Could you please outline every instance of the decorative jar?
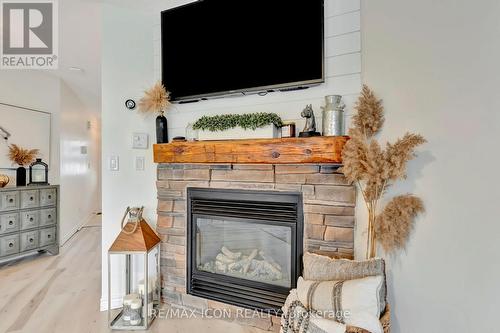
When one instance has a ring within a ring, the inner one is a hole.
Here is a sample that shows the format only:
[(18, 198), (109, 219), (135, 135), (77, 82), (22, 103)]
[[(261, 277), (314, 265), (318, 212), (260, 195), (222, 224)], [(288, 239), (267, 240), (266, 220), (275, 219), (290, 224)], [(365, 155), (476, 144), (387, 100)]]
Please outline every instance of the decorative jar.
[(322, 107), (323, 111), (322, 124), (323, 136), (341, 136), (345, 135), (344, 124), (344, 111), (345, 105), (342, 100), (342, 96), (338, 95), (330, 95), (325, 97), (326, 106)]

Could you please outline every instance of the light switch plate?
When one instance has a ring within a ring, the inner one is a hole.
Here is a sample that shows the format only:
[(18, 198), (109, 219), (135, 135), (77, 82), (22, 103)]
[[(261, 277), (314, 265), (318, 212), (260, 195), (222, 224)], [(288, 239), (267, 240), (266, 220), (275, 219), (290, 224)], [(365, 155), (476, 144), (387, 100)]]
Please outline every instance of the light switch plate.
[(149, 135), (146, 133), (133, 133), (132, 140), (132, 148), (135, 149), (148, 149), (148, 147)]
[(108, 166), (110, 171), (119, 171), (119, 157), (117, 156), (110, 156), (109, 158), (109, 162)]
[(143, 156), (137, 156), (135, 159), (135, 167), (136, 171), (144, 171), (145, 169), (145, 157)]

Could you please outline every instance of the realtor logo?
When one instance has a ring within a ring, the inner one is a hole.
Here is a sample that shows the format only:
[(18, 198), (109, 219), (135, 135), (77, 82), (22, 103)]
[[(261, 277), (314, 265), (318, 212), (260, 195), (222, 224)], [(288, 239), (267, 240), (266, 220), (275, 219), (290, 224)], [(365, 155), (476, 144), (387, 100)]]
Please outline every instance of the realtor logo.
[(57, 69), (58, 59), (58, 27), (57, 4), (56, 0), (33, 0), (29, 1), (13, 0), (0, 0), (1, 12), (0, 16), (2, 33), (1, 36), (1, 57), (0, 68), (5, 69)]

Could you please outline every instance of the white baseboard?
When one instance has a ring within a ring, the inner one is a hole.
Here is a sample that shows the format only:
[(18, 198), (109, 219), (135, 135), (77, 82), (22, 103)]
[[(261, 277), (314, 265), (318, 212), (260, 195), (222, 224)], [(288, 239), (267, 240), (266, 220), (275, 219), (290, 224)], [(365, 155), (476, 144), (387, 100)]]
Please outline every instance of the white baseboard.
[(73, 229), (65, 235), (63, 235), (60, 239), (60, 244), (62, 245), (66, 243), (70, 238), (92, 219), (95, 215), (95, 213), (92, 213), (80, 221), (80, 223), (79, 223), (73, 227)]
[[(112, 297), (111, 303), (111, 307), (112, 309), (116, 309), (122, 307), (123, 303), (123, 297)], [(100, 311), (107, 311), (108, 309), (108, 302), (107, 298), (101, 298), (100, 301)]]

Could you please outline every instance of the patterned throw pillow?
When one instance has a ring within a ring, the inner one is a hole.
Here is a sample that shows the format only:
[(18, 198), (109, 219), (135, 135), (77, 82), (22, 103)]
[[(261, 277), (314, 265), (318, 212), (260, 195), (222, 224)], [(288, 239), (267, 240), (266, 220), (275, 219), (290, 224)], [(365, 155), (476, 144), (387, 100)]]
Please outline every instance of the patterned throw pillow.
[(305, 280), (329, 281), (336, 280), (349, 280), (362, 278), (370, 276), (383, 276), (383, 281), (379, 296), (381, 313), (383, 313), (386, 307), (386, 290), (385, 267), (384, 259), (378, 258), (362, 261), (357, 261), (345, 259), (333, 259), (326, 256), (310, 253), (304, 253), (303, 260), (304, 267), (303, 276)]
[(297, 292), (299, 300), (306, 308), (320, 315), (321, 317), (333, 320), (340, 323), (361, 328), (373, 333), (382, 333), (383, 331), (380, 321), (380, 309), (379, 294), (383, 281), (383, 276), (372, 276), (359, 279), (343, 281), (317, 281), (305, 280), (300, 276), (297, 286)]

